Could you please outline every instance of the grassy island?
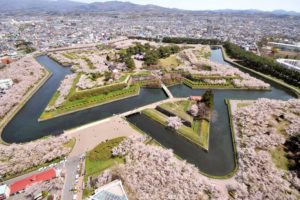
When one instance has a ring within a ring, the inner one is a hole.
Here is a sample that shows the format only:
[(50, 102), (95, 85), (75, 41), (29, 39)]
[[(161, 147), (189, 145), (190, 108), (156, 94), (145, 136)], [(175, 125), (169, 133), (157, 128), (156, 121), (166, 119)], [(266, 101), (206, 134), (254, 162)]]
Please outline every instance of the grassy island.
[[(213, 96), (209, 96), (208, 101), (211, 103), (205, 103), (200, 101), (198, 102), (190, 100), (185, 100), (165, 103), (160, 105), (155, 109), (147, 109), (142, 112), (149, 117), (165, 126), (168, 126), (168, 121), (169, 117), (177, 116), (181, 119), (183, 123), (176, 131), (176, 132), (195, 144), (208, 151), (209, 146), (209, 142), (210, 122), (212, 114)], [(194, 115), (191, 113), (192, 107), (199, 106), (197, 105), (201, 105), (199, 108), (198, 114)], [(202, 98), (206, 101), (208, 99)], [(204, 103), (206, 105), (203, 107)]]
[[(122, 89), (115, 90), (108, 92), (101, 92), (97, 94), (93, 95), (88, 95), (80, 94), (80, 98), (75, 98), (79, 95), (77, 91), (67, 99), (62, 106), (50, 111), (44, 111), (40, 118), (41, 121), (53, 118), (67, 114), (79, 111), (85, 109), (101, 105), (119, 100), (139, 95), (140, 89), (141, 88), (137, 85), (133, 85)], [(55, 94), (53, 98), (57, 98)], [(52, 99), (50, 102), (51, 103)]]

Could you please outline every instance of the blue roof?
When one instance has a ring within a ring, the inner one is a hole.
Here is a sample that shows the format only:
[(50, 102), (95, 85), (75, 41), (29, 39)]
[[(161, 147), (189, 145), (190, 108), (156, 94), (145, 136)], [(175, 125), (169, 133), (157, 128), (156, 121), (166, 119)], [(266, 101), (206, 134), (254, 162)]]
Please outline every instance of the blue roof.
[(121, 196), (111, 193), (107, 191), (102, 191), (100, 192), (95, 195), (94, 195), (92, 199), (95, 200), (128, 200), (126, 196), (126, 195)]
[(7, 188), (7, 185), (1, 185), (0, 188), (0, 194), (4, 194)]

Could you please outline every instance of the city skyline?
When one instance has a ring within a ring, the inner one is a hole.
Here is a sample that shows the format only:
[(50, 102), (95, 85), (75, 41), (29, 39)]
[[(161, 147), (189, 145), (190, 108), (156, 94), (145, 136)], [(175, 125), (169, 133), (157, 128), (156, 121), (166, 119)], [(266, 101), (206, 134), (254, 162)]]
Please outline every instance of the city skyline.
[[(142, 5), (151, 4), (166, 7), (172, 8), (176, 8), (190, 10), (215, 10), (224, 9), (243, 10), (254, 9), (266, 11), (282, 10), (300, 12), (300, 1), (294, 0), (286, 0), (283, 5), (281, 0), (263, 0), (265, 1), (256, 0), (244, 2), (237, 0), (225, 0), (227, 1), (212, 0), (210, 1), (200, 0), (196, 2), (193, 0), (180, 1), (178, 0), (166, 0), (162, 1), (158, 0), (126, 0), (125, 2), (129, 2)], [(108, 0), (73, 0), (76, 1), (88, 3), (95, 2), (105, 2)]]

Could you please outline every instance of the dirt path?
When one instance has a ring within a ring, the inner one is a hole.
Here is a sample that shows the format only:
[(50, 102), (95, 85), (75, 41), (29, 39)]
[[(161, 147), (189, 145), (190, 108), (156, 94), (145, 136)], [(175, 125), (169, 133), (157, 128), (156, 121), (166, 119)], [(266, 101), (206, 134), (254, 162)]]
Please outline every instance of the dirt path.
[(115, 116), (108, 119), (106, 119), (93, 123), (74, 129), (66, 132), (66, 134), (72, 137), (76, 137), (76, 143), (69, 157), (79, 156), (88, 151), (92, 149), (100, 143), (104, 141), (118, 137), (125, 136), (135, 135), (139, 135), (140, 133), (129, 126), (128, 122), (127, 122), (119, 116)]

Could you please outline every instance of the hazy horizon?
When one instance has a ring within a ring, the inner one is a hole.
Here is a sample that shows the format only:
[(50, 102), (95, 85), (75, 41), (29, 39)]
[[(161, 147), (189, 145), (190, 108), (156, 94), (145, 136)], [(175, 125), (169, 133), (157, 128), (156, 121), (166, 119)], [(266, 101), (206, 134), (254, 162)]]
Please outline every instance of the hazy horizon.
[[(281, 0), (253, 0), (245, 2), (240, 0), (222, 0), (224, 1), (216, 0), (209, 0), (211, 1), (203, 0), (187, 0), (183, 1), (177, 0), (122, 0), (125, 2), (130, 2), (143, 5), (148, 4), (152, 4), (160, 6), (172, 8), (176, 8), (190, 10), (213, 10), (224, 9), (243, 10), (254, 9), (266, 11), (283, 10), (300, 12), (300, 0), (285, 0), (284, 2)], [(95, 2), (104, 2), (109, 0), (72, 0), (76, 1), (88, 3)]]

